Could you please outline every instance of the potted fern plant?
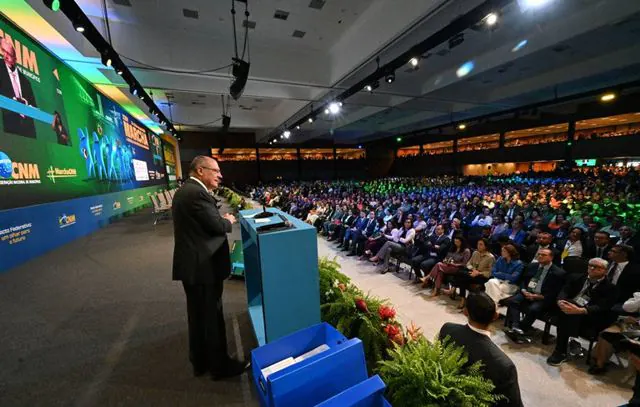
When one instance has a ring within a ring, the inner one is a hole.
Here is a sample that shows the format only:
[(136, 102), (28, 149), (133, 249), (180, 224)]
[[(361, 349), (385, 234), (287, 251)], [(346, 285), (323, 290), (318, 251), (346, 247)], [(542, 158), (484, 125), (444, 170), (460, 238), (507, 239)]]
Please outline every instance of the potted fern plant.
[(397, 346), (390, 352), (389, 359), (379, 362), (378, 373), (387, 385), (387, 398), (393, 406), (402, 407), (448, 406), (453, 407), (488, 407), (504, 397), (493, 394), (494, 386), (491, 381), (483, 377), (481, 361), (466, 367), (468, 360), (463, 348), (456, 345), (447, 338), (443, 342), (437, 339), (431, 342), (419, 334), (403, 346)]

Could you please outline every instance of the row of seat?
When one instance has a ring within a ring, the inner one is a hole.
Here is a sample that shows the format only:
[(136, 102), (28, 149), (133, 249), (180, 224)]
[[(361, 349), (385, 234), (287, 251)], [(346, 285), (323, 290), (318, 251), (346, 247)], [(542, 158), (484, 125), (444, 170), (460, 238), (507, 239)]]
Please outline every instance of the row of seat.
[(150, 199), (153, 205), (154, 223), (152, 224), (156, 225), (160, 220), (169, 218), (171, 211), (172, 204), (176, 189), (172, 189), (170, 190), (165, 190), (161, 192), (157, 192), (150, 195)]

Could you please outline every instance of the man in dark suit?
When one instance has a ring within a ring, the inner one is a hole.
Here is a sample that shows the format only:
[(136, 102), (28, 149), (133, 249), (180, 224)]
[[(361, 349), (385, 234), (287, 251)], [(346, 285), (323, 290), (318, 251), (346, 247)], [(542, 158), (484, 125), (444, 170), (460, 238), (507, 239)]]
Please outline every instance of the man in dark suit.
[(521, 398), (516, 367), (506, 354), (490, 339), (489, 325), (498, 317), (494, 301), (485, 293), (468, 295), (463, 312), (468, 318), (468, 325), (445, 323), (439, 332), (439, 339), (449, 337), (458, 345), (463, 347), (468, 356), (468, 364), (470, 365), (478, 361), (483, 362), (483, 376), (492, 381), (495, 387), (494, 393), (503, 395), (507, 398), (498, 402), (495, 406), (508, 407), (519, 407), (523, 406)]
[[(521, 286), (520, 292), (506, 301), (508, 307), (506, 319), (506, 323), (512, 326), (506, 330), (507, 337), (518, 343), (530, 342), (529, 335), (533, 324), (537, 318), (556, 308), (556, 300), (565, 282), (565, 271), (553, 263), (553, 250), (544, 248), (537, 251), (537, 261), (528, 265)], [(525, 318), (520, 320), (522, 312), (526, 314)]]
[(529, 262), (538, 262), (538, 257), (537, 255), (540, 249), (548, 249), (552, 251), (553, 259), (553, 263), (559, 266), (561, 261), (561, 258), (559, 250), (553, 246), (553, 237), (551, 233), (547, 231), (540, 231), (537, 235), (535, 243), (531, 245), (527, 246), (525, 251), (526, 255), (524, 261)]
[(348, 251), (351, 241), (356, 233), (362, 232), (362, 231), (366, 226), (367, 220), (367, 216), (365, 211), (360, 211), (359, 216), (355, 221), (352, 226), (345, 231), (342, 241), (338, 247), (344, 251)]
[(595, 231), (593, 238), (588, 240), (583, 251), (582, 257), (589, 258), (600, 258), (607, 259), (611, 246), (610, 235), (605, 231)]
[[(26, 105), (36, 107), (36, 102), (29, 79), (23, 76), (16, 65), (17, 60), (16, 55), (16, 51), (12, 42), (6, 36), (0, 40), (0, 52), (4, 61), (4, 66), (0, 66), (0, 94), (9, 98), (17, 101)], [(4, 132), (32, 138), (36, 137), (35, 125), (33, 119), (5, 109), (2, 109)]]
[[(622, 244), (623, 245), (616, 245), (610, 249), (609, 254), (610, 263), (607, 272), (607, 278), (616, 288), (617, 292), (615, 304), (618, 306), (613, 309), (621, 309), (622, 304), (628, 299), (632, 297), (635, 292), (640, 291), (640, 268), (635, 264), (631, 262), (634, 256), (634, 251), (631, 246)], [(611, 316), (612, 320), (617, 316)]]
[(573, 336), (579, 336), (581, 332), (589, 331), (598, 332), (608, 326), (608, 316), (611, 308), (615, 302), (616, 294), (615, 286), (606, 277), (608, 265), (608, 261), (598, 258), (589, 260), (588, 275), (571, 275), (559, 295), (557, 304), (560, 309), (558, 314), (556, 346), (552, 354), (547, 360), (548, 365), (558, 366), (566, 361), (569, 338)]
[(218, 163), (210, 157), (198, 156), (191, 162), (190, 177), (175, 194), (172, 207), (175, 241), (173, 263), (173, 280), (182, 281), (187, 301), (190, 359), (196, 377), (209, 372), (214, 380), (239, 375), (246, 369), (247, 363), (229, 358), (227, 350), (227, 343), (222, 304), (223, 282), (230, 274), (231, 266), (228, 241), (226, 236), (232, 229), (232, 224), (237, 221), (232, 214), (219, 215), (215, 200), (208, 192), (218, 187), (222, 177)]
[(348, 243), (346, 248), (349, 252), (348, 256), (355, 256), (356, 254), (357, 245), (365, 242), (368, 238), (372, 236), (376, 228), (377, 222), (376, 217), (374, 211), (370, 211), (369, 215), (365, 222), (361, 222), (361, 225), (352, 233), (351, 237), (351, 241), (350, 246)]
[(416, 275), (415, 283), (420, 282), (420, 278), (424, 275), (428, 274), (433, 266), (444, 258), (449, 249), (451, 241), (445, 233), (444, 225), (440, 224), (437, 225), (433, 234), (425, 239), (419, 239), (415, 245), (416, 249), (411, 260), (412, 267)]

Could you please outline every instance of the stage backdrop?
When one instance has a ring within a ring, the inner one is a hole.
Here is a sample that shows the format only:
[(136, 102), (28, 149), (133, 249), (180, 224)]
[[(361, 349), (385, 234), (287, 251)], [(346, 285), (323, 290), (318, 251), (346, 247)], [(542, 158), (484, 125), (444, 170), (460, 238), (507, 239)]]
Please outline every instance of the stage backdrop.
[(112, 215), (149, 203), (148, 193), (167, 188), (167, 179), (162, 140), (125, 112), (120, 106), (97, 91), (93, 86), (0, 15), (0, 132), (0, 271), (69, 240), (93, 230)]

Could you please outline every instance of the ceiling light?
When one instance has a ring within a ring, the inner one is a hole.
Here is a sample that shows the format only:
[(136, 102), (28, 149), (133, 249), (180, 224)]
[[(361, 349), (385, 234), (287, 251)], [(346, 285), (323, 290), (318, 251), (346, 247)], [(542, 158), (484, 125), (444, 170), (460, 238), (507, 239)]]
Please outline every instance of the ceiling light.
[(456, 127), (460, 130), (462, 130), (466, 129), (467, 125), (466, 127), (466, 124), (462, 123), (460, 124)]
[(485, 21), (488, 26), (494, 26), (498, 21), (498, 15), (495, 13), (490, 13), (485, 17)]
[(608, 102), (612, 101), (616, 98), (616, 94), (611, 92), (609, 93), (607, 93), (601, 96), (600, 99), (603, 102)]
[(525, 47), (528, 43), (528, 40), (525, 39), (521, 41), (512, 48), (511, 52), (516, 52), (520, 50)]
[(285, 139), (289, 139), (289, 138), (291, 134), (292, 133), (288, 130), (285, 130), (282, 135)]
[(396, 140), (397, 142), (401, 142), (402, 140), (402, 138), (401, 137), (397, 137)]
[(309, 123), (313, 123), (314, 119), (311, 117), (309, 117), (308, 120)]
[(532, 8), (538, 8), (543, 6), (552, 1), (550, 0), (518, 0), (520, 5), (521, 9), (526, 10)]
[(296, 128), (296, 130), (300, 130), (300, 125), (297, 125)]
[(101, 56), (101, 60), (104, 66), (111, 67), (112, 65), (112, 59), (109, 55), (108, 51), (104, 51)]
[(325, 115), (328, 115), (329, 113), (329, 109), (327, 108), (326, 107), (324, 111)]
[(373, 90), (372, 86), (370, 85), (366, 85), (364, 88), (364, 90), (368, 92), (372, 92)]
[(385, 76), (385, 81), (389, 84), (393, 83), (395, 80), (396, 79), (395, 74), (394, 72), (391, 73)]
[(119, 75), (123, 75), (123, 71), (124, 72), (122, 67), (118, 67), (116, 70), (116, 73)]
[(409, 64), (413, 67), (415, 68), (418, 67), (419, 63), (419, 59), (416, 57), (414, 57), (410, 59)]
[(474, 69), (475, 65), (473, 61), (468, 61), (459, 67), (456, 72), (456, 76), (460, 78), (463, 77), (467, 75)]
[(54, 12), (59, 10), (60, 6), (60, 0), (44, 0), (44, 4)]
[(130, 88), (130, 93), (135, 96), (139, 95), (138, 94), (138, 89), (133, 85), (131, 85)]
[(334, 102), (330, 103), (327, 110), (324, 111), (327, 112), (327, 111), (333, 115), (339, 114), (342, 103), (343, 102)]
[(85, 27), (79, 23), (74, 22), (73, 25), (74, 29), (78, 32), (83, 33), (85, 32)]

